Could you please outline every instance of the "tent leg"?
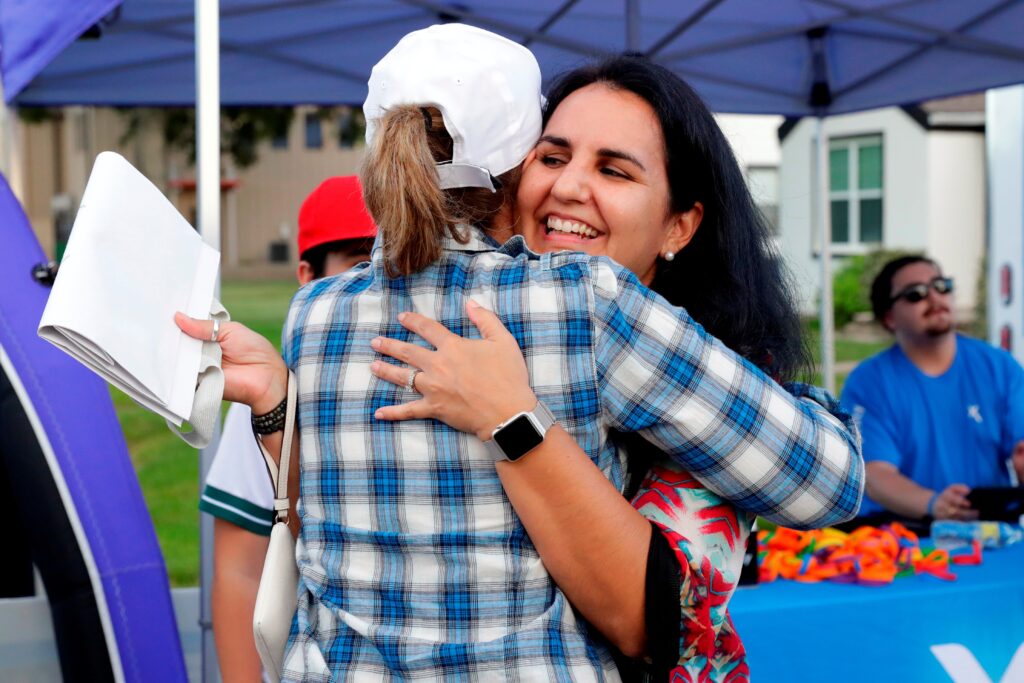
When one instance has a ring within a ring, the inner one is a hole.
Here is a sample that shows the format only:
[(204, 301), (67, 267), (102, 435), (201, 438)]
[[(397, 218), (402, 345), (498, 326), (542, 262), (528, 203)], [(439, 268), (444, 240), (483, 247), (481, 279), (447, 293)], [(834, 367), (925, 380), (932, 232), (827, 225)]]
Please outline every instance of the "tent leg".
[(823, 117), (815, 117), (815, 132), (816, 156), (813, 194), (814, 200), (814, 223), (819, 231), (819, 253), (821, 272), (821, 295), (820, 324), (821, 357), (820, 366), (823, 386), (831, 393), (835, 393), (836, 388), (834, 366), (834, 318), (832, 277), (831, 226), (828, 180), (828, 144), (824, 134)]
[[(195, 0), (196, 72), (196, 153), (198, 230), (205, 242), (220, 251), (220, 133), (219, 0)], [(213, 521), (210, 515), (200, 514), (200, 628), (202, 636), (202, 665), (201, 680), (205, 683), (215, 683), (220, 680), (219, 669), (212, 629), (212, 615), (211, 594), (213, 570)], [(199, 486), (204, 482), (219, 441), (219, 427), (210, 445), (200, 451)], [(217, 298), (219, 294), (219, 276), (214, 290)]]
[(625, 23), (626, 33), (625, 40), (626, 50), (630, 52), (637, 52), (640, 48), (640, 12), (639, 0), (626, 0), (626, 6)]

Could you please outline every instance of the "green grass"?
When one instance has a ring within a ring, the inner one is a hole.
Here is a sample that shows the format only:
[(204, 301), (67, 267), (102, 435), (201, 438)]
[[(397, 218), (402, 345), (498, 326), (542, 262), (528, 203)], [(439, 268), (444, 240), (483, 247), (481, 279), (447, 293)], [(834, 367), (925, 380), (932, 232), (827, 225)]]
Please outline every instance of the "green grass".
[(893, 343), (889, 340), (878, 342), (867, 342), (837, 338), (835, 342), (835, 355), (837, 362), (854, 361), (860, 361), (867, 357), (875, 354), (889, 347)]
[[(165, 559), (172, 586), (197, 585), (199, 568), (198, 453), (171, 433), (161, 418), (138, 406), (116, 389), (111, 389), (114, 402)], [(294, 281), (251, 283), (231, 282), (223, 284), (221, 298), (233, 319), (244, 323), (279, 346), (281, 330), (290, 300), (296, 288)], [(836, 361), (860, 360), (886, 347), (889, 342), (875, 343), (836, 339)], [(806, 333), (817, 363), (818, 352), (816, 331), (809, 327)], [(838, 377), (840, 387), (845, 374)]]
[(154, 522), (172, 584), (176, 586), (196, 584), (198, 574), (198, 453), (171, 433), (161, 418), (138, 406), (118, 390), (111, 389), (115, 405), (147, 505)]
[[(851, 362), (856, 363), (889, 347), (892, 342), (888, 338), (881, 341), (865, 341), (842, 338), (837, 334), (835, 338), (835, 362), (843, 364)], [(804, 331), (805, 339), (811, 351), (813, 362), (816, 370), (807, 381), (821, 386), (821, 355), (820, 340), (815, 320), (812, 324), (806, 325)], [(836, 372), (836, 393), (840, 392), (849, 373), (845, 370)]]
[[(160, 417), (140, 407), (119, 391), (112, 388), (111, 392), (116, 409), (165, 560), (172, 586), (197, 585), (199, 567), (198, 452), (173, 435)], [(290, 300), (297, 287), (293, 281), (252, 283), (223, 283), (221, 298), (233, 319), (241, 321), (279, 345), (281, 330)]]
[(279, 347), (282, 327), (290, 301), (298, 286), (296, 282), (291, 281), (251, 282), (229, 282), (222, 285), (222, 301), (234, 320), (242, 322), (252, 329), (266, 337)]

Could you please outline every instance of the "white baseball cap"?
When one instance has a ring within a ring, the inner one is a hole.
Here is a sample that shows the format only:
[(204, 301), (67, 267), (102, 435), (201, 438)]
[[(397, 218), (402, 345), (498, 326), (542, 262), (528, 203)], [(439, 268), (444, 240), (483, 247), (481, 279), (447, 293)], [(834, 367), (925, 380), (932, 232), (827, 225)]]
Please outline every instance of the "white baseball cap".
[(540, 137), (542, 97), (540, 69), (534, 56), (528, 49), (499, 35), (465, 24), (451, 23), (433, 26), (407, 34), (372, 70), (364, 109), (367, 145), (371, 143), (379, 120), (390, 107), (406, 104), (437, 107), (442, 113), (445, 126), (454, 143), (452, 163), (437, 164), (441, 188), (482, 187), (495, 191), (492, 179), (520, 165)]

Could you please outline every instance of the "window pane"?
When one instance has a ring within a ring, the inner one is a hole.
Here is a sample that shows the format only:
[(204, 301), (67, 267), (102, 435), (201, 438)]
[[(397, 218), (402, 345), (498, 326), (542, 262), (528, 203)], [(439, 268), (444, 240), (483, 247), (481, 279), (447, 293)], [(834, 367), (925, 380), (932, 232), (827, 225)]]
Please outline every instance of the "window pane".
[(861, 146), (859, 150), (859, 189), (881, 189), (882, 185), (882, 148), (880, 144), (873, 144), (866, 146)]
[(831, 149), (829, 157), (830, 171), (830, 190), (835, 191), (845, 191), (849, 189), (849, 149), (845, 147)]
[(832, 239), (833, 243), (845, 243), (849, 242), (849, 202), (846, 200), (833, 200), (831, 203)]
[(322, 131), (320, 119), (316, 116), (311, 114), (307, 114), (305, 120), (306, 147), (312, 149), (317, 149), (322, 147)]
[(861, 242), (870, 243), (880, 243), (882, 240), (882, 218), (883, 200), (880, 198), (876, 199), (864, 199), (860, 201), (860, 238)]
[(356, 137), (356, 130), (354, 124), (354, 117), (351, 108), (346, 107), (337, 119), (338, 135), (338, 143), (340, 148), (353, 148)]

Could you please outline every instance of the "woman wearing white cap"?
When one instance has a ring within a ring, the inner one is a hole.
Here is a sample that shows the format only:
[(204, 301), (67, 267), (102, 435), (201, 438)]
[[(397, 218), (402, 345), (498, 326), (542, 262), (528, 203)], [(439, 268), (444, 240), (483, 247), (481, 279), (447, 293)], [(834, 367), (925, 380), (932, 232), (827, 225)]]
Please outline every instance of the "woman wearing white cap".
[[(815, 518), (819, 506), (791, 497), (782, 445), (810, 454), (826, 489), (858, 484), (855, 440), (823, 410), (803, 405), (696, 326), (688, 316), (643, 288), (635, 277), (606, 259), (568, 253), (533, 255), (516, 239), (499, 249), (482, 229), (507, 215), (520, 165), (539, 133), (539, 72), (531, 54), (519, 45), (469, 27), (450, 25), (410, 34), (375, 69), (366, 108), (370, 144), (364, 175), (365, 198), (381, 229), (370, 266), (301, 290), (290, 310), (284, 345), (285, 359), (298, 375), (302, 511), (298, 628), (285, 661), (285, 679), (465, 678), (587, 680), (618, 677), (609, 653), (577, 618), (547, 572), (504, 494), (499, 477), (512, 476), (539, 444), (577, 441), (606, 476), (621, 478), (622, 463), (608, 438), (608, 428), (641, 432), (716, 492), (749, 502), (753, 512), (775, 511), (794, 519)], [(374, 418), (378, 409), (414, 397), (417, 371), (411, 368), (401, 391), (369, 373), (381, 335), (410, 338), (397, 323), (405, 311), (416, 311), (460, 333), (472, 329), (466, 311), (475, 304), (497, 311), (530, 362), (523, 371), (533, 391), (516, 416), (498, 416), (471, 436), (432, 421), (384, 422)], [(228, 398), (251, 404), (257, 416), (283, 401), (285, 369), (250, 344), (243, 327), (226, 325), (221, 334)], [(768, 464), (768, 470), (744, 471), (744, 455)], [(683, 220), (674, 228), (683, 242), (695, 227)], [(462, 116), (468, 102), (488, 103), (470, 118)], [(209, 328), (183, 324), (192, 334), (209, 334)]]

